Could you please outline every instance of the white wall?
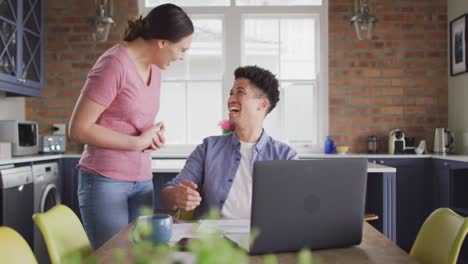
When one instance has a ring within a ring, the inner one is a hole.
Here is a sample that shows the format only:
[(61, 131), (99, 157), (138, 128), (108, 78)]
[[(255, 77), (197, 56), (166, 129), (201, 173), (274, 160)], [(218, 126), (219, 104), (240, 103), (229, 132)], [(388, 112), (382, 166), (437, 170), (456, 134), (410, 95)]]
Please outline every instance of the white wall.
[[(455, 132), (455, 147), (454, 151), (457, 153), (468, 154), (468, 72), (457, 76), (450, 77), (450, 60), (448, 56), (448, 70), (449, 74), (448, 81), (448, 112), (448, 123), (451, 130)], [(449, 28), (450, 21), (465, 13), (468, 13), (468, 0), (448, 0), (448, 26)], [(450, 41), (448, 41), (448, 45), (450, 45)], [(450, 53), (450, 46), (448, 50)]]
[(25, 120), (25, 98), (23, 97), (7, 97), (6, 98), (5, 93), (0, 92), (0, 120)]

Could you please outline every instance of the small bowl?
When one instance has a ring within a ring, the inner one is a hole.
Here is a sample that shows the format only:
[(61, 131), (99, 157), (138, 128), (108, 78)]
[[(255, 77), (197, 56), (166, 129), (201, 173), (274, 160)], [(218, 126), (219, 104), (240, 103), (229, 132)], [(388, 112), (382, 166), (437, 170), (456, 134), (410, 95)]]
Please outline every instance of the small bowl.
[(349, 146), (337, 146), (336, 148), (336, 152), (339, 154), (346, 154), (348, 152), (349, 148)]
[(424, 150), (425, 149), (415, 148), (415, 153), (419, 155), (423, 154)]

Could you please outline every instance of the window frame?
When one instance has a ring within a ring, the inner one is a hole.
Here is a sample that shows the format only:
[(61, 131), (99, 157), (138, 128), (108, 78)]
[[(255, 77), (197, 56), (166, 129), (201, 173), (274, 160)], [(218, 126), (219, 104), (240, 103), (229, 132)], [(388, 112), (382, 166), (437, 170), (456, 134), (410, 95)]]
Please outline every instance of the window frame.
[[(244, 16), (259, 15), (265, 15), (269, 16), (280, 15), (314, 15), (319, 16), (316, 25), (319, 35), (319, 39), (317, 49), (318, 71), (316, 82), (318, 88), (316, 101), (318, 105), (317, 121), (318, 130), (317, 144), (290, 144), (299, 153), (312, 153), (323, 152), (323, 142), (328, 134), (329, 128), (329, 96), (328, 41), (328, 0), (323, 0), (322, 6), (235, 6), (235, 0), (231, 0), (231, 6), (182, 7), (190, 16), (206, 16), (215, 15), (223, 17), (223, 47), (224, 69), (222, 81), (223, 85), (222, 92), (223, 96), (221, 105), (226, 106), (229, 92), (234, 81), (233, 71), (242, 63), (243, 54), (241, 46), (243, 45), (242, 22)], [(197, 145), (169, 145), (158, 151), (154, 152), (153, 156), (166, 156), (170, 154), (178, 155), (183, 153), (187, 154), (191, 152)], [(141, 14), (146, 15), (152, 8), (145, 8), (145, 0), (138, 0), (138, 7)], [(227, 107), (223, 107), (222, 116), (228, 116), (228, 111)]]

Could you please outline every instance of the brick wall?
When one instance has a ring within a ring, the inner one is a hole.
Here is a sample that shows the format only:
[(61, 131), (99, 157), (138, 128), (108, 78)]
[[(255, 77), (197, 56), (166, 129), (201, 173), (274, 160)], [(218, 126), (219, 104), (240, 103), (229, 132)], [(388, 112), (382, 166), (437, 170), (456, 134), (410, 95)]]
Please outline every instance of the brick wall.
[(388, 148), (388, 132), (395, 128), (401, 128), (418, 141), (425, 138), (432, 146), (434, 127), (446, 127), (448, 122), (447, 75), (447, 0), (369, 0), (372, 13), (379, 19), (373, 41), (357, 41), (348, 23), (352, 16), (354, 0), (330, 0), (329, 37), (329, 54), (330, 134), (337, 143), (351, 145), (351, 152), (367, 152), (367, 137), (372, 134), (378, 135), (380, 152), (386, 152)]
[[(48, 133), (51, 125), (55, 123), (68, 123), (76, 101), (86, 78), (88, 72), (92, 67), (99, 56), (107, 49), (122, 39), (127, 19), (138, 14), (137, 1), (131, 0), (113, 0), (114, 6), (114, 13), (113, 18), (116, 24), (113, 28), (108, 42), (95, 44), (92, 38), (90, 26), (88, 20), (95, 12), (95, 0), (66, 0), (47, 0), (46, 9), (45, 80), (45, 86), (40, 97), (27, 98), (26, 105), (26, 119), (31, 120), (38, 120), (41, 133)], [(81, 146), (68, 140), (68, 151), (73, 152), (80, 151)]]
[[(370, 134), (376, 134), (379, 139), (381, 151), (386, 151), (388, 133), (391, 129), (399, 127), (418, 140), (424, 138), (431, 143), (434, 127), (447, 127), (447, 64), (446, 60), (447, 46), (447, 0), (371, 0), (371, 10), (379, 19), (376, 29), (375, 41), (356, 41), (348, 21), (352, 16), (354, 0), (330, 0), (330, 32), (329, 37), (330, 79), (330, 134), (337, 144), (349, 144), (352, 152), (365, 152), (367, 139)], [(68, 123), (73, 107), (88, 73), (98, 56), (105, 50), (121, 39), (127, 18), (138, 14), (137, 1), (125, 0), (114, 0), (114, 19), (118, 25), (113, 28), (109, 43), (93, 44), (87, 19), (94, 13), (94, 1), (70, 0), (65, 1), (48, 0), (46, 11), (46, 80), (44, 89), (40, 97), (26, 99), (26, 119), (39, 121), (41, 133), (47, 133), (51, 123)], [(80, 147), (70, 141), (68, 150), (77, 152)]]

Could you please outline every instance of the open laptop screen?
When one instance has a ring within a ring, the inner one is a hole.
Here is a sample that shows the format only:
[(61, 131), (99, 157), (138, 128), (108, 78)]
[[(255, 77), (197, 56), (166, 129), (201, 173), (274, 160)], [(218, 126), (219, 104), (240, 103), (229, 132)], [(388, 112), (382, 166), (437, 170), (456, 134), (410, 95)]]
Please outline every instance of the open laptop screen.
[(251, 224), (251, 230), (258, 229), (260, 233), (249, 250), (251, 254), (296, 251), (304, 248), (319, 249), (345, 247), (361, 243), (367, 178), (367, 160), (360, 158), (340, 158), (338, 159), (297, 160), (258, 161), (254, 164)]

